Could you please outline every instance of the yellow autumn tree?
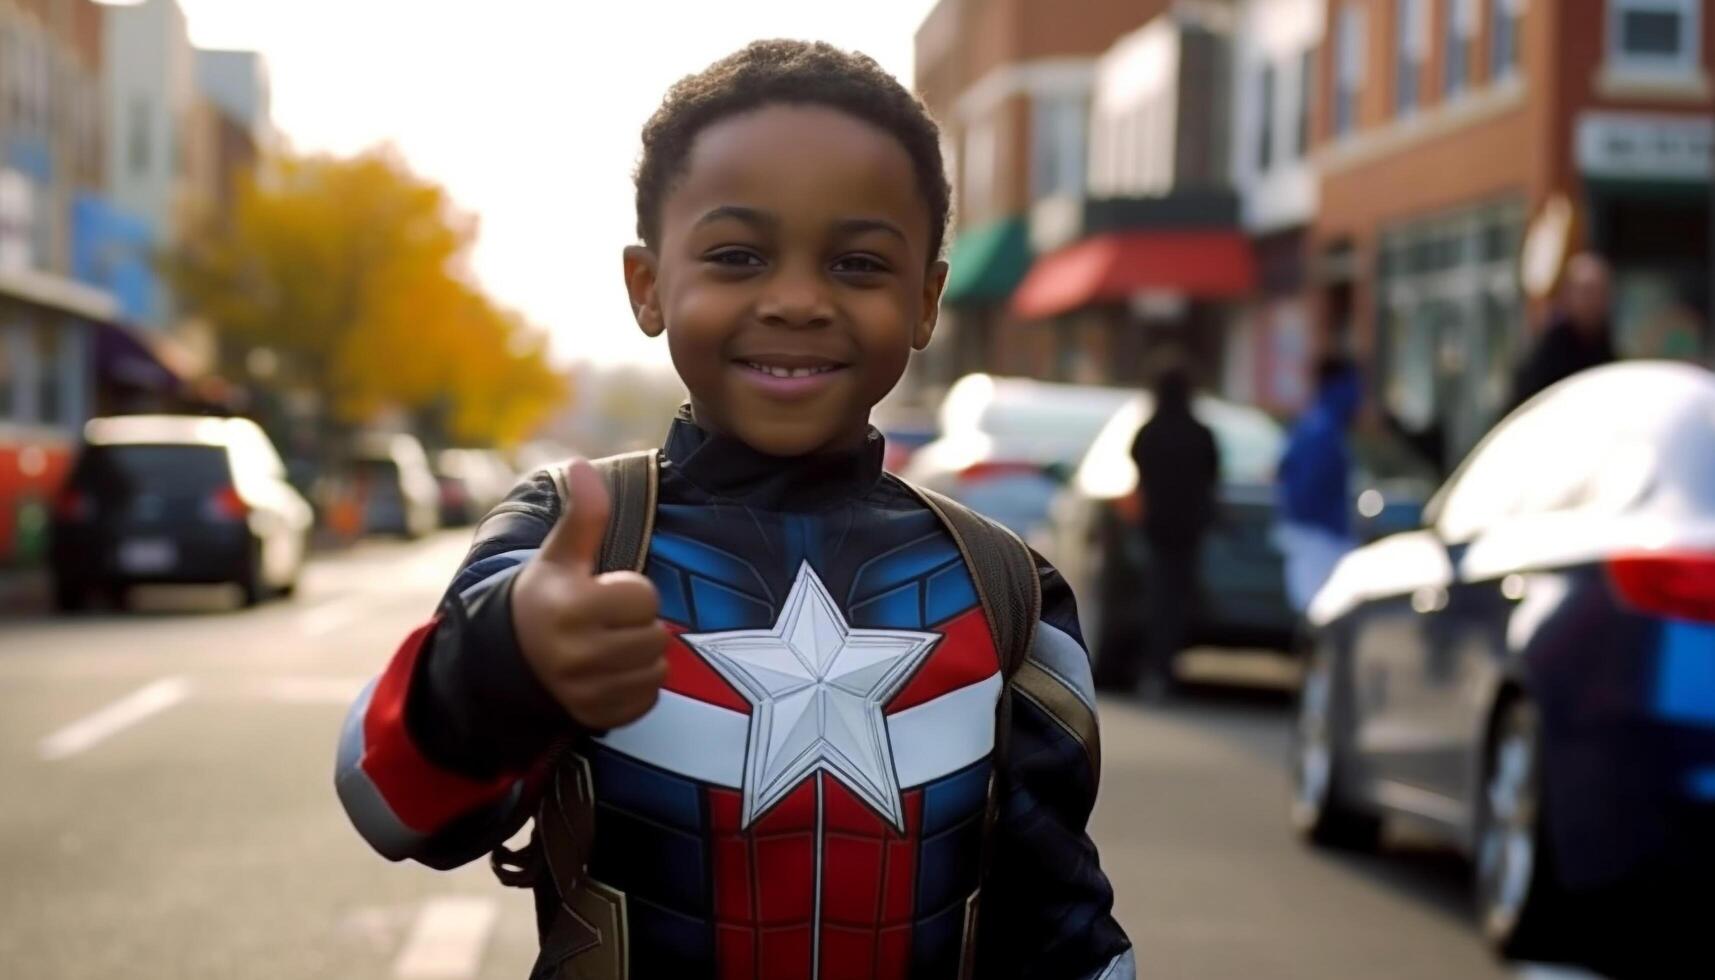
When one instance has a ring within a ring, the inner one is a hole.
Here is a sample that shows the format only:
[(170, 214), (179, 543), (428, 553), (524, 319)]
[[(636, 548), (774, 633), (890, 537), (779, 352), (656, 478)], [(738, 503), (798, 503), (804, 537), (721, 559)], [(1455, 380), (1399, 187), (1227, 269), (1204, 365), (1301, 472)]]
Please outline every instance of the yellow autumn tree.
[(277, 354), (281, 385), (315, 391), (336, 420), (361, 425), (389, 407), (438, 414), (461, 442), (507, 442), (521, 438), (565, 396), (563, 380), (550, 366), (539, 333), (520, 319), (497, 309), (470, 281), (466, 260), (476, 232), (475, 220), (458, 211), (443, 188), (410, 172), (396, 153), (382, 148), (352, 158), (282, 154), (257, 170), (262, 177), (242, 183), (232, 213), (206, 225), (170, 262), (171, 277), (185, 306), (208, 321), (235, 353), (263, 346)]

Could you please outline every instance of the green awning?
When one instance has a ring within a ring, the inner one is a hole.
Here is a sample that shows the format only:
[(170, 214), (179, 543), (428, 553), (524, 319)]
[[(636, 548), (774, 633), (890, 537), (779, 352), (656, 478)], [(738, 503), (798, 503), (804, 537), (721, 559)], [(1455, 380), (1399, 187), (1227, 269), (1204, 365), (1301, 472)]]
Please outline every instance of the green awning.
[(1014, 215), (957, 236), (948, 253), (949, 274), (943, 297), (944, 302), (954, 305), (1006, 302), (1033, 263), (1026, 218)]

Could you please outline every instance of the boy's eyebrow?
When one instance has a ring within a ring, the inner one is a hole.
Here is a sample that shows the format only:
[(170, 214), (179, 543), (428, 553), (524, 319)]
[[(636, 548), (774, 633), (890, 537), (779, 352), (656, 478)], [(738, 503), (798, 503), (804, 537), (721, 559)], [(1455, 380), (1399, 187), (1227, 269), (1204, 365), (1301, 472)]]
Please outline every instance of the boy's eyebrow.
[(722, 205), (712, 209), (700, 217), (695, 225), (700, 226), (724, 219), (730, 219), (765, 230), (770, 230), (778, 226), (779, 222), (778, 218), (767, 212), (754, 208), (737, 205)]
[[(711, 209), (699, 218), (695, 225), (701, 226), (725, 219), (735, 220), (765, 231), (776, 229), (780, 222), (774, 214), (760, 209), (741, 205), (722, 205)], [(835, 222), (835, 230), (842, 235), (852, 235), (870, 231), (884, 232), (908, 243), (909, 239), (901, 228), (892, 222), (879, 218), (854, 217), (841, 219)]]
[(874, 218), (847, 218), (836, 221), (836, 228), (840, 233), (848, 235), (861, 233), (869, 231), (881, 231), (892, 235), (908, 244), (909, 240), (902, 229), (893, 223), (884, 219)]

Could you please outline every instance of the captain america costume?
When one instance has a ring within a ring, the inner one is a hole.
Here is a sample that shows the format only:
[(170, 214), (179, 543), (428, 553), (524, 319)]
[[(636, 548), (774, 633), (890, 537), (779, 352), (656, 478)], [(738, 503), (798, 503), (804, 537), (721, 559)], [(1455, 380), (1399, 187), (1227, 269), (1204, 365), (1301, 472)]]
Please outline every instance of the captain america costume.
[[(656, 707), (636, 722), (608, 733), (574, 732), (570, 747), (589, 778), (596, 820), (587, 878), (613, 906), (625, 943), (611, 975), (635, 977), (961, 977), (1133, 977), (1130, 944), (1110, 915), (1111, 891), (1084, 829), (1098, 779), (1092, 686), (1069, 589), (1039, 558), (1043, 607), (1022, 682), (1008, 686), (973, 580), (954, 539), (915, 495), (882, 470), (879, 435), (858, 451), (781, 461), (701, 430), (682, 414), (661, 451), (658, 503), (644, 571), (660, 594), (660, 615), (670, 632), (667, 679)], [(538, 473), (479, 525), (477, 540), (434, 619), (412, 634), (347, 717), (337, 778), (342, 800), (361, 833), (385, 856), (451, 868), (482, 855), (519, 829), (541, 787), (547, 747), (566, 735), (570, 720), (532, 678), (511, 634), (510, 581), (558, 517), (559, 498), (548, 475)], [(534, 977), (558, 976), (566, 951), (553, 948), (546, 940)], [(539, 879), (536, 898), (544, 921), (563, 896)], [(1002, 752), (997, 757), (995, 717), (1002, 698), (1011, 698)], [(991, 787), (999, 796), (984, 849)]]

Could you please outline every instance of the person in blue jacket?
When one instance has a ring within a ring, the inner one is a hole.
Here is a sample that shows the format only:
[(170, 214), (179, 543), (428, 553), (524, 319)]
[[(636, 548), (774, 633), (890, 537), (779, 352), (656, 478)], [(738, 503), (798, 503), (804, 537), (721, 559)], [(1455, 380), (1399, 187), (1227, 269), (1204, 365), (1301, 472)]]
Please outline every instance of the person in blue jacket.
[(1285, 555), (1288, 598), (1295, 611), (1302, 615), (1339, 560), (1353, 547), (1350, 480), (1353, 464), (1347, 436), (1363, 401), (1360, 377), (1352, 362), (1342, 357), (1328, 357), (1317, 366), (1317, 394), (1312, 407), (1295, 423), (1277, 473), (1279, 526), (1276, 537)]

